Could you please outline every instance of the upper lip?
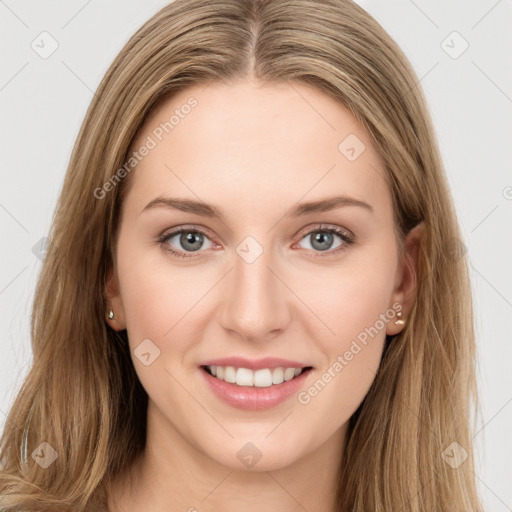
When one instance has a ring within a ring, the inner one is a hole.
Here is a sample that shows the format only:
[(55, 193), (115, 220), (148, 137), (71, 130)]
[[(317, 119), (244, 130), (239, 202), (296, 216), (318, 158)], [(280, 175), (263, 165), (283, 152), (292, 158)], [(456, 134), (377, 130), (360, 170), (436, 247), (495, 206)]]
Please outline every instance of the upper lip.
[(254, 359), (250, 360), (242, 357), (226, 357), (224, 358), (220, 358), (212, 359), (204, 362), (199, 366), (232, 366), (236, 368), (246, 368), (254, 370), (269, 368), (271, 369), (280, 367), (289, 368), (305, 368), (311, 366), (298, 361), (291, 360), (273, 357), (267, 357), (259, 359)]

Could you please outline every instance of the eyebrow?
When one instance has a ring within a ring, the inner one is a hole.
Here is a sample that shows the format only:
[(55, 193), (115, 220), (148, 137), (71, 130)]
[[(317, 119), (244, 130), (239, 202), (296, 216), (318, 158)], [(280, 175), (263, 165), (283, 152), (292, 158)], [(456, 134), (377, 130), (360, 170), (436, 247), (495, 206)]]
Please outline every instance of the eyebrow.
[[(181, 211), (207, 217), (218, 218), (224, 221), (224, 214), (222, 209), (215, 205), (189, 199), (159, 196), (148, 203), (140, 213), (157, 208), (175, 209)], [(365, 202), (343, 195), (331, 197), (316, 201), (300, 203), (291, 209), (286, 215), (293, 217), (300, 217), (315, 213), (322, 213), (342, 207), (351, 206), (361, 207), (374, 214), (373, 206)]]

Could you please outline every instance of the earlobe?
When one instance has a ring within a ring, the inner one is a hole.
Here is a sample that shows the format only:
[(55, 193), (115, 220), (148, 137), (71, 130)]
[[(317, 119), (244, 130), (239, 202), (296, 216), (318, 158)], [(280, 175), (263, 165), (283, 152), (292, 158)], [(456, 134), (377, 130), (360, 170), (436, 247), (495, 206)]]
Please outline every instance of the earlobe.
[(105, 288), (105, 297), (106, 307), (105, 315), (106, 321), (109, 326), (117, 332), (126, 328), (125, 316), (118, 284), (115, 274), (112, 266), (107, 272)]
[(404, 252), (401, 264), (401, 278), (393, 295), (392, 305), (398, 303), (401, 305), (400, 313), (388, 323), (387, 330), (387, 335), (395, 335), (402, 331), (407, 323), (407, 319), (415, 301), (417, 289), (417, 280), (419, 260), (423, 235), (425, 227), (423, 221), (409, 231), (404, 242)]

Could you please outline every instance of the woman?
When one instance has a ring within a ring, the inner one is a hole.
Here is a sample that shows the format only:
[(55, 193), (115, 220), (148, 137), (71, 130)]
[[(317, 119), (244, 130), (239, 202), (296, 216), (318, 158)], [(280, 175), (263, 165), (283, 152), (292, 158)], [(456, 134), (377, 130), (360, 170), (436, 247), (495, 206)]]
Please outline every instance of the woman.
[(408, 511), (482, 510), (475, 488), (469, 418), (475, 396), (473, 319), (467, 269), (457, 221), (424, 97), (406, 57), (375, 20), (351, 1), (270, 0), (175, 0), (144, 24), (115, 59), (95, 95), (76, 142), (50, 233), (51, 241), (36, 292), (32, 322), (34, 363), (7, 419), (1, 446), (0, 505), (3, 509), (44, 511), (229, 510)]

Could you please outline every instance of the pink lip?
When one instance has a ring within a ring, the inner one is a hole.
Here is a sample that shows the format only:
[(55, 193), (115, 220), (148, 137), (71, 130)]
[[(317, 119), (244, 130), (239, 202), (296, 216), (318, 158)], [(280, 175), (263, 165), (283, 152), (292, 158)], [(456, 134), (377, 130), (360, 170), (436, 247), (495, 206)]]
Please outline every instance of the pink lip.
[(261, 410), (270, 408), (284, 401), (292, 395), (295, 394), (304, 383), (311, 371), (310, 370), (304, 371), (298, 376), (281, 384), (274, 385), (267, 387), (238, 386), (234, 384), (223, 381), (211, 375), (203, 368), (199, 369), (203, 375), (207, 383), (213, 391), (221, 400), (230, 405), (239, 408), (249, 410)]
[(255, 360), (250, 360), (240, 357), (230, 357), (226, 358), (222, 358), (214, 359), (203, 362), (200, 366), (232, 366), (236, 368), (245, 368), (253, 370), (257, 370), (267, 368), (273, 369), (278, 367), (291, 368), (302, 368), (312, 366), (301, 362), (273, 357), (268, 357)]

